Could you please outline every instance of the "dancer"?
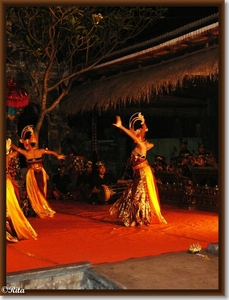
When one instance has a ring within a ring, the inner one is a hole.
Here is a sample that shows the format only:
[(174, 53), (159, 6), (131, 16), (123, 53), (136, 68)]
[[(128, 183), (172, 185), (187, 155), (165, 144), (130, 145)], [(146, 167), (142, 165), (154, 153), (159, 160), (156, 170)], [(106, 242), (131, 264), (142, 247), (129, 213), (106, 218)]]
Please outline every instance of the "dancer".
[(147, 151), (153, 147), (154, 145), (145, 139), (145, 133), (148, 129), (145, 123), (144, 116), (139, 112), (131, 116), (129, 123), (129, 129), (125, 128), (122, 124), (121, 118), (117, 115), (116, 119), (116, 123), (113, 125), (119, 128), (132, 138), (136, 145), (131, 154), (131, 163), (134, 174), (132, 183), (129, 184), (121, 196), (112, 206), (109, 211), (111, 215), (115, 215), (116, 217), (121, 218), (125, 226), (130, 226), (145, 225), (149, 226), (153, 218), (157, 219), (158, 222), (168, 224), (161, 214), (158, 191), (157, 192), (156, 182), (151, 168), (146, 158)]
[(37, 148), (37, 138), (33, 130), (33, 126), (31, 125), (25, 127), (22, 131), (20, 142), (23, 143), (26, 150), (19, 148), (12, 144), (12, 148), (20, 153), (25, 156), (27, 164), (28, 170), (26, 176), (26, 189), (31, 206), (34, 211), (38, 217), (42, 218), (49, 217), (54, 217), (55, 211), (51, 209), (46, 199), (47, 191), (47, 181), (49, 177), (45, 170), (43, 166), (43, 155), (47, 155), (49, 154), (55, 156), (59, 160), (65, 160), (65, 155), (59, 154), (53, 151), (47, 149)]
[(19, 204), (19, 188), (17, 183), (10, 175), (8, 171), (9, 163), (10, 165), (10, 160), (18, 154), (16, 151), (12, 152), (10, 151), (11, 147), (11, 139), (7, 139), (6, 142), (6, 240), (10, 242), (17, 242), (21, 240), (26, 239), (37, 238), (37, 234), (23, 213)]

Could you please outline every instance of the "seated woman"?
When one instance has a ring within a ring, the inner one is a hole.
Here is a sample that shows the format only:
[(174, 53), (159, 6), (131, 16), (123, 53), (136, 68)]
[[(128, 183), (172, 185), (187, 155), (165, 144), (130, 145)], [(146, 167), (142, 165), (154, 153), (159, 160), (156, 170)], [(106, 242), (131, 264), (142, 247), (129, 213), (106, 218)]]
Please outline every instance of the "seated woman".
[(64, 160), (66, 155), (60, 155), (54, 151), (49, 150), (41, 148), (37, 148), (37, 138), (33, 130), (33, 126), (30, 125), (25, 127), (22, 131), (20, 142), (24, 144), (25, 150), (18, 147), (12, 144), (12, 148), (20, 153), (25, 156), (28, 170), (26, 176), (26, 189), (31, 206), (34, 211), (38, 217), (42, 218), (49, 217), (54, 217), (55, 211), (51, 208), (46, 199), (47, 191), (47, 181), (49, 177), (45, 170), (43, 166), (43, 155), (51, 155), (55, 156), (59, 160)]
[(10, 242), (17, 242), (20, 240), (33, 238), (35, 239), (37, 238), (37, 234), (23, 213), (19, 204), (19, 188), (16, 181), (13, 179), (8, 171), (8, 167), (10, 163), (10, 160), (18, 154), (16, 151), (12, 152), (10, 151), (11, 145), (11, 140), (7, 138), (6, 145), (6, 240)]

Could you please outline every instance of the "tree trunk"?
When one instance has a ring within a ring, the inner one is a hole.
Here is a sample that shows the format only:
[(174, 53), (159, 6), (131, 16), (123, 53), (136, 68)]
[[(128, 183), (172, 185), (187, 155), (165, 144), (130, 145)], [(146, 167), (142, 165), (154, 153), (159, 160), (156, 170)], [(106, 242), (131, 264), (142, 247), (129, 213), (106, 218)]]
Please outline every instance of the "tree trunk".
[(39, 137), (39, 135), (44, 119), (44, 118), (46, 114), (44, 111), (41, 111), (39, 116), (38, 119), (38, 120), (35, 127), (35, 131), (38, 137)]

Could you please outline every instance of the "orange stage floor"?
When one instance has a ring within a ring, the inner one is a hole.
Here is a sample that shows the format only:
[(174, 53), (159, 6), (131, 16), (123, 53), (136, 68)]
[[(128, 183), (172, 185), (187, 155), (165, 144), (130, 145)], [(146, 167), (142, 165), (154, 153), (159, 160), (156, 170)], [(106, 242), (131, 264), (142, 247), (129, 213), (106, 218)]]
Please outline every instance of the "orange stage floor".
[(211, 243), (218, 243), (218, 214), (214, 213), (195, 210), (191, 211), (162, 204), (161, 211), (168, 223), (160, 225), (152, 223), (149, 227), (144, 226), (138, 227), (124, 227), (121, 222), (112, 220), (109, 214), (109, 209), (111, 205), (92, 205), (84, 203), (71, 201), (61, 201), (49, 200), (50, 205), (56, 212), (53, 218), (39, 219), (41, 218), (28, 218), (31, 224), (38, 234), (38, 240), (24, 240), (17, 243), (7, 243), (6, 248), (6, 273), (49, 267), (66, 264), (87, 261), (94, 265), (106, 262), (115, 262), (122, 261), (132, 258), (140, 258), (150, 256), (155, 256), (164, 253), (168, 253), (188, 250), (190, 244), (199, 243), (204, 250)]

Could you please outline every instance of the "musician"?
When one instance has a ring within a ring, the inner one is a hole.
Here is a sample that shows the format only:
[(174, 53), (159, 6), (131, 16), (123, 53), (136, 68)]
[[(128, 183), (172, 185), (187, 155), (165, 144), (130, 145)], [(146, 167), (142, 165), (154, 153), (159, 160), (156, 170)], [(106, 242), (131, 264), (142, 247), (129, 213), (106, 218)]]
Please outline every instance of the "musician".
[(170, 160), (170, 162), (166, 167), (166, 171), (172, 172), (176, 172), (177, 168), (177, 159), (176, 157), (172, 157)]
[(94, 172), (93, 171), (93, 165), (92, 161), (88, 160), (84, 165), (84, 169), (83, 173), (79, 175), (76, 184), (76, 191), (77, 197), (76, 195), (76, 200), (82, 202), (87, 201), (90, 194), (91, 194), (89, 188), (90, 185), (93, 177)]
[(207, 151), (205, 145), (202, 143), (198, 143), (198, 155), (203, 155), (207, 154)]
[(182, 174), (183, 176), (192, 180), (193, 179), (193, 175), (191, 170), (190, 159), (190, 154), (186, 153), (188, 154), (183, 155), (182, 159), (181, 168)]
[(215, 157), (211, 152), (210, 150), (206, 148), (205, 144), (201, 143), (198, 143), (198, 153), (196, 157), (195, 158), (195, 165), (193, 166), (211, 167), (215, 167), (217, 168), (218, 166), (217, 161), (216, 163)]
[(107, 172), (107, 169), (105, 163), (101, 161), (98, 161), (96, 164), (96, 171), (97, 171), (93, 177), (89, 186), (90, 195), (89, 196), (88, 202), (92, 204), (104, 204), (107, 202), (101, 202), (99, 195), (101, 191), (99, 188), (102, 185), (107, 185), (115, 183), (118, 181), (111, 173)]
[(179, 157), (183, 157), (182, 156), (187, 154), (191, 154), (192, 153), (188, 150), (187, 145), (188, 147), (188, 140), (183, 138), (181, 139), (180, 140), (180, 146)]
[(91, 182), (93, 175), (93, 165), (92, 160), (91, 162), (90, 160), (86, 162), (84, 166), (84, 170), (82, 174), (80, 174), (77, 180), (76, 186), (77, 185), (79, 187), (83, 184), (88, 184), (88, 186)]
[(165, 157), (157, 155), (155, 158), (155, 160), (153, 164), (152, 163), (152, 167), (155, 172), (164, 171), (166, 170), (166, 164)]
[(64, 200), (68, 199), (73, 198), (72, 191), (72, 182), (70, 177), (67, 173), (66, 175), (66, 168), (64, 164), (62, 164), (58, 170), (59, 171), (58, 173), (53, 175), (52, 183), (53, 187), (53, 195), (56, 200)]

